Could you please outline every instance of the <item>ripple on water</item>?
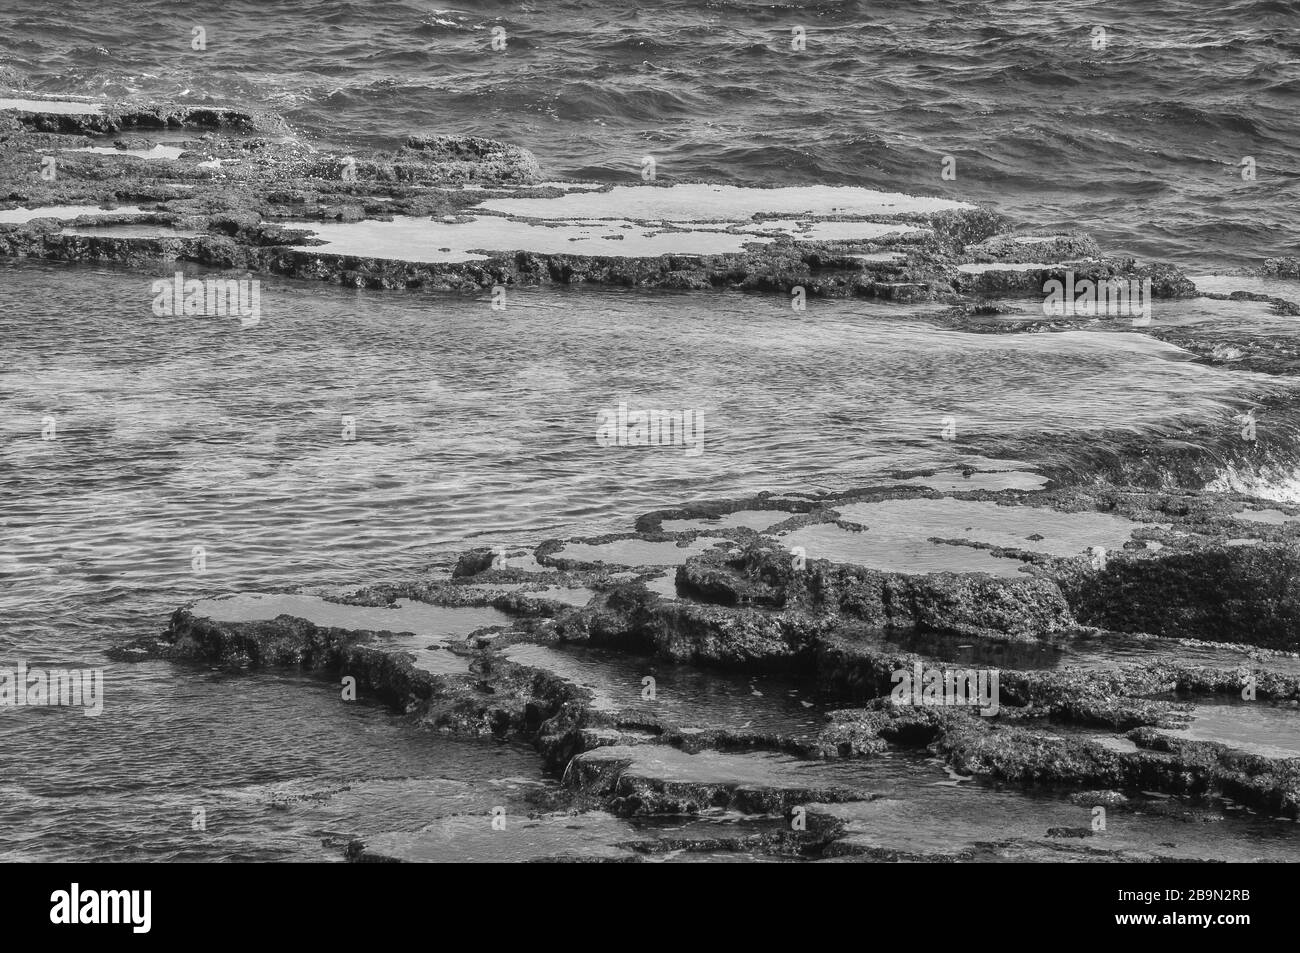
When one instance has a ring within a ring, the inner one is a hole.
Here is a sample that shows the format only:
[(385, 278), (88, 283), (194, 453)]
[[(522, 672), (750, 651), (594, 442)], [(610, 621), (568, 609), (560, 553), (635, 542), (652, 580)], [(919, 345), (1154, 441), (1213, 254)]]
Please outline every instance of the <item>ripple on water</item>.
[[(105, 674), (105, 712), (95, 719), (69, 711), (0, 710), (0, 750), (6, 751), (5, 794), (0, 797), (0, 856), (16, 860), (182, 860), (335, 861), (349, 837), (378, 830), (419, 827), (432, 815), (506, 805), (512, 813), (524, 810), (528, 793), (544, 780), (532, 747), (446, 738), (399, 723), (385, 706), (364, 702), (341, 704), (336, 683), (287, 669), (248, 674), (157, 662), (111, 666)], [(192, 830), (193, 809), (206, 811), (207, 831)], [(41, 754), (24, 756), (28, 745)]]
[[(511, 292), (510, 309), (486, 323), (460, 299), (421, 294), (359, 294), (309, 282), (263, 280), (262, 325), (152, 315), (149, 276), (100, 268), (0, 261), (0, 312), (6, 316), (5, 414), (0, 424), (0, 517), (4, 522), (1, 648), (6, 659), (43, 657), (66, 664), (104, 664), (104, 648), (159, 631), (175, 606), (224, 593), (283, 589), (310, 584), (356, 586), (406, 577), (485, 540), (513, 545), (617, 531), (634, 515), (692, 500), (835, 491), (902, 471), (994, 468), (970, 449), (990, 434), (1033, 466), (1039, 433), (1150, 426), (1183, 414), (1213, 416), (1263, 377), (1189, 362), (1180, 349), (1130, 334), (975, 335), (937, 330), (910, 312), (868, 301), (818, 301), (817, 321), (791, 322), (788, 302), (741, 296), (655, 296), (629, 292)], [(427, 776), (428, 764), (455, 765), (457, 755), (395, 732), (387, 717), (365, 721), (366, 708), (340, 708), (333, 685), (267, 674), (241, 679), (180, 666), (118, 666), (106, 673), (104, 717), (13, 711), (0, 719), (12, 784), (50, 796), (134, 786), (136, 797), (0, 818), (6, 845), (27, 856), (126, 857), (177, 851), (191, 857), (323, 855), (309, 828), (290, 826), (268, 844), (261, 814), (238, 815), (225, 835), (197, 844), (189, 834), (189, 805), (197, 787), (335, 776), (340, 763), (369, 776)], [(599, 448), (594, 441), (597, 411), (638, 395), (654, 407), (706, 409), (706, 451), (697, 459), (655, 448)], [(367, 627), (411, 630), (419, 649), (465, 627), (396, 622), (385, 616)], [(938, 438), (938, 406), (957, 417), (965, 446)], [(206, 573), (190, 570), (195, 544), (209, 548)], [(356, 441), (339, 440), (343, 414), (356, 415)], [(58, 440), (40, 439), (45, 415), (58, 419)], [(181, 829), (160, 833), (158, 818), (174, 812)], [(104, 828), (86, 837), (88, 810)], [(668, 546), (667, 566), (691, 553)], [(68, 346), (50, 348), (51, 327)]]
[[(645, 711), (664, 721), (685, 727), (728, 729), (802, 737), (814, 736), (822, 726), (824, 709), (805, 688), (773, 676), (742, 677), (672, 664), (657, 658), (633, 656), (618, 652), (576, 646), (554, 647), (521, 642), (502, 650), (508, 660), (547, 671), (593, 692), (593, 704), (599, 711), (614, 712), (631, 709)], [(646, 676), (655, 678), (655, 697), (651, 700), (642, 697)]]
[(1072, 803), (1061, 797), (1026, 793), (979, 784), (925, 786), (908, 792), (908, 796), (810, 807), (811, 811), (833, 815), (848, 825), (844, 844), (866, 850), (897, 851), (924, 856), (968, 853), (979, 861), (1030, 859), (1068, 861), (1072, 856), (1059, 850), (1119, 851), (1191, 860), (1216, 859), (1241, 862), (1264, 860), (1296, 862), (1300, 856), (1292, 823), (1253, 817), (1219, 818), (1213, 811), (1200, 815), (1222, 823), (1187, 823), (1199, 815), (1191, 806), (1184, 814), (1144, 811), (1140, 801), (1132, 811), (1110, 812), (1105, 829), (1082, 838), (1048, 837), (1049, 829), (1091, 830), (1093, 805)]
[(1221, 743), (1235, 749), (1270, 758), (1300, 759), (1300, 711), (1259, 702), (1205, 703), (1193, 705), (1191, 723), (1186, 729), (1166, 730), (1166, 734), (1176, 737)]
[(575, 860), (607, 860), (630, 859), (636, 855), (619, 844), (637, 839), (637, 829), (629, 822), (603, 812), (591, 812), (579, 815), (505, 816), (505, 833), (494, 826), (492, 813), (486, 812), (475, 815), (459, 815), (442, 818), (414, 832), (401, 831), (381, 833), (364, 839), (368, 855), (414, 863), (442, 863), (463, 862), (486, 863), (516, 863), (526, 860), (564, 859)]

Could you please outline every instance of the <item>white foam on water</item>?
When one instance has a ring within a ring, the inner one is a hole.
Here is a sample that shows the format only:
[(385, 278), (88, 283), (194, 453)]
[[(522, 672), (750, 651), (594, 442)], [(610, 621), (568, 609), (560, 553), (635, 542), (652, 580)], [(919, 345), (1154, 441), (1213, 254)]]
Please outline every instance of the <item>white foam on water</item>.
[(1259, 499), (1282, 503), (1300, 503), (1300, 471), (1289, 474), (1277, 474), (1261, 475), (1248, 472), (1244, 473), (1239, 472), (1230, 464), (1204, 487), (1208, 492), (1232, 492), (1248, 495)]
[(86, 147), (60, 150), (66, 152), (91, 153), (95, 154), (119, 156), (127, 156), (151, 160), (164, 160), (173, 161), (179, 158), (187, 150), (177, 147), (158, 144), (147, 150), (134, 149), (120, 149), (109, 147)]

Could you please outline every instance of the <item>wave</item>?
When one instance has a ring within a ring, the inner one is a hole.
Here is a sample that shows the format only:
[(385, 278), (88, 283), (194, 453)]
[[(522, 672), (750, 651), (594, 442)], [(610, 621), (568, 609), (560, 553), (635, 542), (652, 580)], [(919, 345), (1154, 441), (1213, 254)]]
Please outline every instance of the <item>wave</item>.
[(1205, 489), (1216, 492), (1231, 492), (1255, 497), (1259, 499), (1284, 503), (1300, 503), (1300, 465), (1288, 468), (1241, 472), (1234, 466), (1228, 465), (1206, 484)]

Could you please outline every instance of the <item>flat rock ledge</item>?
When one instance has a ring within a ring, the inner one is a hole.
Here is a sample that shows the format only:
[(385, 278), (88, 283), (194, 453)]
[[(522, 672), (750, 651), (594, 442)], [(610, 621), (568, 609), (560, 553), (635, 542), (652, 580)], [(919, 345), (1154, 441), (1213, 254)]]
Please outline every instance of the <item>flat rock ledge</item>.
[[(321, 610), (282, 612), (268, 595), (261, 617), (232, 619), (216, 600), (177, 610), (165, 634), (118, 650), (123, 661), (159, 657), (248, 669), (285, 666), (355, 678), (359, 696), (440, 732), (469, 739), (508, 738), (532, 744), (557, 784), (539, 795), (513, 848), (503, 854), (481, 815), (457, 815), (351, 844), (348, 857), (360, 861), (483, 859), (646, 861), (728, 856), (778, 860), (1081, 860), (1294, 859), (1293, 824), (1300, 816), (1300, 616), (1296, 610), (1298, 508), (1280, 505), (1272, 521), (1241, 518), (1257, 501), (1229, 494), (1122, 487), (943, 492), (903, 481), (834, 495), (726, 500), (645, 514), (631, 533), (464, 554), (441, 574), (319, 599)], [(928, 540), (947, 559), (971, 558), (972, 569), (922, 573), (880, 568), (869, 544), (861, 561), (792, 553), (791, 539), (868, 540), (898, 506), (961, 507), (970, 536)], [(895, 697), (896, 672), (996, 670), (996, 711)], [(1100, 561), (1087, 545), (1068, 555), (1057, 537), (1079, 526), (1096, 531), (1100, 515), (1128, 538)], [(941, 818), (983, 800), (1029, 822), (992, 829), (985, 813), (943, 831)], [(447, 613), (448, 625), (409, 633), (411, 609)], [(1025, 519), (1042, 526), (1017, 549), (996, 535)], [(1114, 834), (1089, 826), (1095, 807), (1108, 805)], [(989, 524), (971, 523), (973, 505), (992, 508)], [(493, 613), (501, 621), (477, 626), (467, 612)], [(1213, 821), (1214, 840), (1193, 835)]]
[[(1150, 280), (1154, 298), (1195, 296), (1197, 287), (1173, 265), (1107, 255), (1086, 234), (1045, 234), (1019, 228), (998, 214), (963, 202), (846, 188), (744, 189), (688, 183), (632, 185), (546, 182), (535, 158), (525, 148), (471, 136), (416, 134), (392, 151), (331, 152), (302, 141), (274, 114), (215, 106), (23, 98), (22, 92), (0, 89), (0, 256), (115, 263), (163, 278), (175, 264), (330, 281), (356, 287), (474, 292), (498, 286), (590, 283), (688, 290), (729, 289), (826, 297), (866, 297), (898, 302), (943, 301), (966, 306), (994, 298), (1041, 298), (1047, 281)], [(1263, 274), (1290, 275), (1293, 262), (1267, 262)]]

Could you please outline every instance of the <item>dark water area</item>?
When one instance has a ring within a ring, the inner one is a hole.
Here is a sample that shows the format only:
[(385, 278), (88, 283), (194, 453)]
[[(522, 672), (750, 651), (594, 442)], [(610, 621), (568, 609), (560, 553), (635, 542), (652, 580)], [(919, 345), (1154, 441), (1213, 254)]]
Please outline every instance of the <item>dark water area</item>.
[[(190, 2), (181, 10), (163, 0), (83, 0), (55, 5), (4, 2), (0, 62), (27, 74), (34, 92), (240, 105), (282, 113), (301, 136), (336, 146), (396, 146), (410, 133), (466, 133), (501, 138), (533, 149), (549, 176), (639, 182), (643, 156), (654, 156), (659, 182), (704, 181), (751, 185), (851, 185), (982, 202), (1033, 226), (1090, 230), (1109, 252), (1156, 257), (1198, 267), (1250, 266), (1267, 257), (1296, 253), (1300, 175), (1300, 3), (1289, 0), (1114, 2), (898, 4), (875, 2), (758, 3), (681, 0), (621, 10), (593, 0), (479, 4), (323, 2), (295, 8), (241, 0)], [(1243, 181), (1239, 163), (1248, 155), (1256, 161), (1257, 180)], [(190, 49), (194, 26), (206, 30), (207, 50)], [(945, 156), (956, 159), (956, 180), (940, 178)], [(795, 27), (804, 30), (806, 49), (791, 50)], [(505, 50), (492, 51), (495, 28), (505, 30)]]

